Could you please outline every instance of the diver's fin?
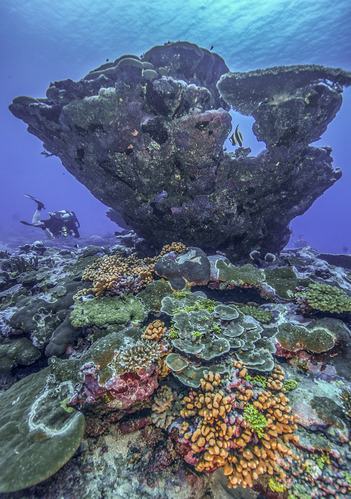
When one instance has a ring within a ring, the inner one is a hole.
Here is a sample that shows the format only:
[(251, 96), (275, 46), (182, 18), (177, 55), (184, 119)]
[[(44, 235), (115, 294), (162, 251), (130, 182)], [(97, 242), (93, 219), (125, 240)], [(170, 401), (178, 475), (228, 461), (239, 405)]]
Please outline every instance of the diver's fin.
[(33, 226), (33, 224), (31, 223), (29, 223), (25, 221), (20, 221), (20, 223), (31, 226)]
[(38, 207), (38, 210), (45, 209), (45, 208), (44, 204), (32, 196), (28, 194), (24, 194), (24, 196), (32, 200), (37, 203)]

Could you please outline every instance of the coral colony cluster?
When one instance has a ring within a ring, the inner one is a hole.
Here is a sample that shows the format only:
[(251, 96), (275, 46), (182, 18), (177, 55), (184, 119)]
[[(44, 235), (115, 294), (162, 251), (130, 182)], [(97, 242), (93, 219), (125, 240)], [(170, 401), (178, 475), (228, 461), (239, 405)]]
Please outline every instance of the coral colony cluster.
[[(247, 371), (241, 362), (235, 361), (233, 377), (228, 384), (230, 396), (219, 388), (221, 384), (221, 378), (219, 374), (214, 375), (211, 371), (201, 380), (201, 392), (190, 392), (189, 396), (183, 399), (186, 408), (181, 411), (181, 416), (186, 419), (181, 428), (184, 438), (190, 441), (193, 454), (199, 454), (198, 458), (192, 457), (192, 461), (198, 462), (195, 468), (199, 471), (213, 471), (219, 467), (223, 467), (224, 473), (229, 479), (229, 487), (235, 487), (240, 483), (243, 487), (252, 486), (259, 475), (266, 473), (272, 475), (276, 473), (283, 479), (287, 477), (283, 467), (287, 468), (292, 457), (296, 458), (287, 443), (291, 441), (298, 442), (298, 437), (292, 433), (297, 428), (286, 396), (274, 387), (274, 394), (269, 390), (253, 390), (251, 385), (243, 379)], [(275, 368), (269, 387), (277, 386), (273, 379), (278, 378), (281, 388), (284, 375), (281, 368)], [(188, 420), (192, 417), (198, 422), (194, 430), (189, 432)]]
[[(70, 459), (83, 440), (93, 447), (96, 437), (111, 442), (111, 430), (116, 427), (130, 435), (141, 431), (143, 453), (155, 441), (153, 460), (159, 464), (153, 469), (159, 487), (164, 473), (185, 473), (186, 467), (200, 473), (201, 491), (211, 486), (210, 477), (221, 469), (228, 480), (228, 487), (250, 487), (272, 498), (289, 493), (291, 497), (343, 497), (351, 491), (348, 469), (349, 458), (350, 386), (347, 363), (351, 320), (345, 308), (350, 285), (342, 268), (329, 266), (310, 250), (282, 252), (280, 263), (261, 269), (252, 264), (234, 265), (221, 255), (207, 256), (201, 249), (172, 243), (153, 262), (120, 255), (96, 256), (95, 263), (89, 263), (78, 286), (70, 287), (70, 279), (89, 258), (80, 250), (73, 266), (61, 265), (60, 285), (50, 285), (51, 269), (45, 271), (37, 284), (42, 293), (29, 300), (17, 286), (11, 295), (6, 295), (1, 310), (1, 321), (8, 324), (7, 336), (1, 345), (1, 369), (4, 374), (17, 365), (33, 365), (45, 352), (50, 364), (17, 382), (2, 395), (2, 442), (8, 453), (2, 468), (1, 491), (9, 492), (35, 485), (42, 487), (48, 477), (55, 484), (57, 469)], [(106, 293), (110, 288), (106, 261), (116, 263), (109, 271), (112, 277), (126, 270), (126, 262), (133, 262), (150, 273), (140, 292), (115, 295)], [(58, 311), (70, 306), (70, 324), (63, 330), (64, 321), (42, 340), (46, 348), (34, 347), (27, 335), (45, 318), (49, 326), (53, 299)], [(41, 310), (40, 316), (7, 318), (6, 313), (19, 298), (24, 310)], [(38, 470), (31, 466), (33, 454), (47, 457)], [(48, 355), (49, 350), (66, 343), (65, 355)], [(314, 273), (323, 266), (329, 284), (322, 282)], [(11, 416), (15, 433), (5, 431), (5, 421)], [(88, 274), (93, 282), (104, 282), (104, 286), (89, 288)], [(26, 436), (15, 429), (24, 423), (27, 428)], [(137, 465), (134, 471), (143, 483), (143, 472)], [(79, 478), (80, 487), (87, 487), (87, 478)], [(21, 280), (31, 273), (29, 268), (20, 273)], [(24, 471), (18, 480), (19, 458)], [(173, 289), (171, 282), (184, 285), (182, 289)], [(287, 272), (291, 261), (300, 262)], [(15, 400), (18, 411), (11, 412)], [(344, 289), (337, 287), (342, 278)], [(73, 466), (74, 458), (65, 466)], [(101, 483), (94, 474), (94, 483)], [(307, 300), (315, 306), (306, 307)]]
[(85, 269), (81, 280), (92, 281), (94, 286), (89, 289), (84, 289), (82, 294), (86, 294), (91, 291), (98, 297), (106, 294), (111, 296), (116, 295), (121, 296), (130, 293), (136, 294), (147, 284), (153, 280), (152, 273), (157, 260), (164, 254), (172, 250), (181, 252), (185, 250), (185, 246), (180, 243), (173, 243), (173, 245), (168, 245), (164, 246), (160, 254), (154, 258), (138, 259), (135, 254), (125, 258), (119, 253), (101, 258)]
[[(316, 66), (293, 66), (246, 73), (229, 73), (222, 58), (185, 41), (153, 48), (141, 57), (124, 56), (93, 71), (79, 82), (67, 81), (51, 83), (46, 99), (16, 98), (10, 110), (29, 124), (29, 131), (41, 137), (47, 150), (60, 157), (65, 167), (138, 231), (118, 236), (113, 245), (62, 249), (37, 244), (21, 246), (16, 253), (0, 252), (0, 371), (2, 382), (0, 413), (0, 491), (5, 498), (20, 497), (145, 497), (161, 499), (218, 497), (222, 488), (251, 488), (269, 499), (340, 498), (351, 496), (350, 446), (351, 394), (351, 265), (344, 254), (329, 264), (330, 255), (319, 255), (311, 247), (283, 251), (291, 218), (305, 211), (317, 197), (341, 175), (331, 167), (330, 149), (311, 147), (340, 107), (342, 86), (351, 84), (351, 75), (343, 70)], [(222, 146), (230, 130), (229, 106), (255, 117), (254, 133), (267, 144), (267, 151), (255, 159), (241, 144), (235, 153), (225, 153)]]

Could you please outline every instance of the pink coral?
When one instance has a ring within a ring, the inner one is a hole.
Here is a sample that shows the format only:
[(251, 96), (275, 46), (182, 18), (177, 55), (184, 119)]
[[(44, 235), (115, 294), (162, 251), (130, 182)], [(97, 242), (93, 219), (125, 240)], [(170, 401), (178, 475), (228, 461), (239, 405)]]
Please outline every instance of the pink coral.
[(137, 402), (148, 399), (157, 388), (158, 384), (157, 377), (155, 373), (156, 368), (152, 365), (146, 368), (141, 369), (137, 372), (130, 372), (119, 375), (112, 373), (111, 377), (107, 378), (101, 375), (99, 367), (91, 363), (84, 366), (81, 370), (83, 377), (82, 387), (79, 393), (71, 400), (70, 405), (80, 404), (81, 405), (94, 403), (103, 399), (106, 408), (127, 410)]

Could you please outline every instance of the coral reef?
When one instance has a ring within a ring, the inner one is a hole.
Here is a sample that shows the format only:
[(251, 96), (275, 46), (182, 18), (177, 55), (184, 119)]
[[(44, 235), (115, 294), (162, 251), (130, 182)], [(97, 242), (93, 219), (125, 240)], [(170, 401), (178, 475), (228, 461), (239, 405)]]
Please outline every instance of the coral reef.
[(333, 349), (336, 344), (345, 342), (350, 335), (350, 331), (342, 321), (332, 318), (324, 318), (312, 321), (306, 325), (286, 322), (279, 325), (277, 334), (275, 335), (275, 339), (283, 350), (294, 353), (304, 350), (314, 353), (321, 353)]
[(154, 362), (158, 360), (162, 353), (163, 347), (156, 342), (144, 339), (136, 342), (133, 346), (120, 349), (115, 355), (110, 365), (114, 371), (118, 374), (129, 372), (139, 371), (141, 369), (147, 368)]
[(219, 255), (214, 255), (209, 257), (211, 268), (211, 281), (209, 285), (212, 289), (229, 290), (237, 288), (246, 289), (257, 290), (262, 298), (267, 299), (271, 298), (278, 299), (289, 299), (292, 292), (299, 286), (306, 284), (306, 279), (299, 279), (293, 267), (276, 266), (275, 268), (258, 268), (256, 265), (249, 263), (242, 265), (235, 265), (226, 258)]
[(264, 434), (264, 430), (268, 424), (266, 419), (264, 415), (257, 410), (253, 405), (249, 405), (244, 408), (244, 417), (243, 415), (244, 420), (249, 426), (252, 430), (256, 432), (258, 437), (262, 438)]
[[(264, 255), (279, 252), (289, 240), (289, 221), (305, 212), (320, 195), (340, 178), (341, 171), (332, 167), (331, 148), (309, 146), (321, 136), (340, 108), (342, 87), (351, 85), (351, 73), (339, 69), (308, 65), (270, 68), (246, 73), (232, 73), (219, 55), (187, 42), (175, 42), (152, 48), (139, 57), (135, 55), (122, 56), (89, 72), (85, 77), (75, 83), (69, 79), (51, 84), (43, 99), (21, 96), (14, 99), (9, 111), (28, 124), (28, 130), (42, 141), (46, 151), (59, 157), (68, 171), (106, 205), (112, 208), (111, 219), (123, 218), (125, 224), (159, 248), (165, 243), (178, 239), (190, 246), (198, 246), (207, 251), (221, 250), (234, 259), (246, 258), (254, 249)], [(227, 153), (222, 146), (232, 130), (230, 107), (255, 118), (253, 130), (259, 140), (266, 143), (266, 153), (248, 157), (249, 150), (241, 147), (234, 153)]]
[(161, 374), (157, 362), (163, 351), (163, 345), (154, 341), (140, 339), (142, 332), (139, 328), (131, 326), (108, 334), (94, 342), (86, 352), (75, 362), (65, 360), (55, 359), (50, 366), (57, 383), (61, 383), (68, 380), (74, 384), (75, 390), (70, 398), (69, 405), (82, 408), (91, 404), (101, 406), (105, 415), (117, 410), (126, 410), (137, 404), (147, 400), (158, 386), (158, 378)]
[[(45, 246), (42, 242), (22, 246), (13, 254), (1, 262), (0, 322), (1, 333), (6, 339), (5, 343), (1, 339), (2, 351), (9, 350), (9, 358), (15, 353), (20, 365), (22, 362), (18, 356), (22, 357), (25, 366), (30, 358), (34, 361), (39, 358), (38, 351), (46, 356), (63, 355), (68, 347), (79, 340), (84, 338), (84, 333), (81, 328), (76, 328), (70, 323), (68, 315), (74, 302), (73, 297), (82, 286), (80, 281), (81, 269), (85, 267), (90, 259), (86, 247), (80, 250), (58, 249)], [(18, 262), (17, 253), (24, 259), (20, 262), (30, 262), (30, 265), (17, 266), (16, 274), (3, 270), (13, 268), (12, 260)], [(21, 336), (21, 342), (15, 341), (14, 336)], [(33, 270), (32, 261), (38, 266), (38, 270)], [(97, 253), (97, 249), (90, 248), (91, 254)], [(21, 348), (26, 347), (27, 353)]]
[[(350, 274), (347, 270), (329, 265), (308, 248), (283, 251), (272, 263), (234, 265), (222, 255), (206, 256), (190, 248), (181, 256), (168, 246), (161, 257), (164, 270), (170, 258), (187, 264), (174, 278), (186, 277), (185, 288), (174, 290), (167, 279), (173, 279), (172, 274), (147, 284), (142, 291), (116, 296), (79, 296), (74, 302), (73, 295), (85, 285), (79, 280), (85, 269), (104, 254), (112, 255), (118, 246), (121, 254), (133, 254), (136, 237), (126, 235), (112, 248), (93, 246), (70, 250), (36, 244), (22, 249), (28, 259), (37, 256), (39, 271), (25, 267), (12, 277), (4, 270), (0, 300), (0, 366), (4, 367), (1, 377), (1, 439), (4, 455), (0, 461), (0, 490), (28, 497), (102, 496), (111, 494), (136, 496), (191, 497), (211, 497), (210, 484), (219, 484), (221, 475), (233, 487), (250, 487), (268, 497), (347, 497), (351, 492), (350, 467), (350, 314), (346, 311), (333, 317), (330, 310), (316, 310), (302, 315), (294, 293), (305, 292), (312, 283), (319, 282), (351, 296)], [(200, 274), (199, 263), (210, 269), (211, 279), (195, 290), (192, 286)], [(270, 322), (259, 322), (252, 316), (258, 310), (272, 313)], [(11, 259), (12, 255), (4, 254), (2, 260)]]
[(265, 310), (261, 308), (248, 305), (244, 305), (239, 308), (239, 310), (245, 315), (249, 315), (253, 317), (257, 320), (262, 323), (268, 323), (272, 320), (274, 316), (273, 313), (268, 310)]
[[(32, 296), (28, 293), (23, 293), (15, 294), (12, 301), (16, 301), (16, 309), (9, 319), (8, 324), (12, 330), (23, 332), (30, 336), (35, 347), (42, 348), (51, 343), (54, 339), (58, 331), (59, 326), (62, 325), (70, 306), (73, 304), (73, 296), (81, 285), (76, 282), (66, 282), (64, 288), (63, 295), (56, 295), (54, 287), (49, 294), (44, 288), (50, 284), (45, 283), (41, 283), (42, 290)], [(78, 332), (71, 327), (67, 334), (66, 341), (68, 340), (65, 346), (71, 341), (77, 338)], [(55, 354), (62, 354), (65, 350), (61, 351), (62, 344), (59, 349), (53, 349)], [(28, 287), (32, 289), (33, 281)], [(26, 289), (26, 285), (22, 286)]]
[[(253, 369), (263, 371), (270, 371), (274, 365), (271, 354), (276, 350), (273, 344), (268, 338), (261, 337), (262, 327), (254, 318), (241, 315), (236, 307), (232, 305), (225, 305), (209, 300), (200, 294), (192, 293), (186, 293), (181, 298), (165, 297), (162, 301), (161, 311), (172, 316), (172, 333), (176, 333), (170, 339), (172, 346), (184, 354), (196, 356), (198, 360), (209, 361), (218, 357), (222, 357), (233, 349), (237, 358), (243, 360), (246, 366)], [(200, 378), (194, 375), (200, 366), (191, 365), (184, 359), (185, 363), (182, 370), (176, 368), (174, 375), (184, 383), (195, 388), (195, 378), (198, 387), (200, 383)], [(168, 361), (169, 368), (180, 362)], [(220, 365), (217, 369), (224, 369)], [(175, 359), (173, 354), (171, 359)]]
[(284, 371), (279, 365), (275, 365), (272, 372), (271, 373), (268, 377), (266, 382), (266, 386), (268, 389), (286, 391), (286, 383), (284, 383), (284, 379), (285, 375)]
[[(46, 479), (53, 474), (67, 462), (76, 451), (83, 437), (84, 431), (84, 416), (79, 412), (71, 408), (68, 412), (62, 403), (65, 396), (69, 396), (72, 388), (69, 384), (63, 385), (59, 388), (50, 383), (48, 368), (25, 378), (17, 383), (1, 396), (0, 425), (0, 437), (2, 450), (0, 461), (0, 492), (10, 492), (29, 487)], [(32, 466), (34, 458), (36, 465)]]
[(94, 286), (90, 289), (84, 289), (82, 294), (87, 294), (92, 291), (98, 297), (112, 290), (118, 283), (121, 276), (131, 277), (137, 279), (137, 286), (139, 286), (140, 279), (143, 286), (152, 281), (152, 259), (144, 260), (137, 259), (135, 255), (124, 257), (119, 253), (101, 258), (85, 269), (81, 280), (92, 281)]
[(343, 403), (347, 417), (351, 420), (351, 391), (346, 389), (343, 389), (341, 394), (340, 397)]
[(162, 299), (166, 296), (170, 296), (173, 292), (173, 288), (168, 281), (160, 280), (156, 280), (158, 281), (153, 281), (146, 286), (143, 291), (139, 292), (138, 299), (141, 300), (144, 305), (145, 309), (149, 312), (160, 312)]
[[(137, 294), (141, 290), (143, 286), (143, 282), (141, 276), (133, 274), (128, 276), (125, 274), (123, 274), (117, 278), (110, 288), (106, 291), (105, 291), (107, 295), (112, 296), (116, 295), (119, 296), (124, 296), (124, 294), (130, 294), (128, 293)], [(100, 293), (96, 293), (97, 296), (100, 296)]]
[(158, 260), (154, 269), (158, 275), (169, 280), (173, 288), (178, 289), (182, 289), (186, 286), (206, 285), (210, 279), (210, 264), (205, 252), (199, 248), (189, 247), (186, 253), (178, 256), (171, 253)]
[(70, 321), (76, 327), (82, 327), (95, 326), (107, 328), (110, 327), (123, 327), (132, 322), (139, 323), (145, 319), (145, 311), (141, 302), (132, 295), (129, 294), (122, 297), (117, 296), (109, 297), (111, 296), (92, 297), (89, 299), (76, 299), (74, 303), (74, 307), (70, 315)]
[(213, 280), (217, 280), (226, 283), (226, 285), (249, 287), (259, 287), (264, 281), (265, 277), (263, 269), (258, 268), (252, 264), (248, 263), (244, 265), (240, 266), (233, 265), (229, 260), (218, 257), (213, 263)]
[(21, 365), (31, 365), (38, 359), (41, 357), (41, 353), (39, 349), (33, 346), (32, 342), (27, 338), (17, 338), (13, 339), (8, 339), (4, 340), (0, 339), (0, 374), (11, 370), (14, 366)]

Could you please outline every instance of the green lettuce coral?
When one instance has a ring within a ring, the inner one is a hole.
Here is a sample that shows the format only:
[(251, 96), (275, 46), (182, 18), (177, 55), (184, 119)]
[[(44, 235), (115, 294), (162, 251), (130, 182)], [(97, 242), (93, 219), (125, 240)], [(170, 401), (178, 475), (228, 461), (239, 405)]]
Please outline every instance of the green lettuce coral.
[[(163, 297), (161, 311), (172, 316), (169, 338), (172, 345), (180, 354), (170, 353), (165, 363), (172, 369), (174, 375), (188, 386), (198, 387), (204, 371), (208, 368), (206, 363), (220, 357), (222, 363), (223, 356), (233, 349), (237, 359), (241, 360), (247, 368), (251, 368), (259, 371), (269, 371), (273, 369), (274, 363), (271, 354), (275, 352), (275, 347), (270, 339), (261, 336), (263, 328), (253, 317), (241, 314), (236, 307), (208, 300), (203, 293), (185, 293), (178, 297), (171, 296)], [(219, 372), (223, 372), (223, 365), (211, 365), (211, 370), (218, 366)], [(181, 370), (177, 368), (184, 363), (189, 364)]]

